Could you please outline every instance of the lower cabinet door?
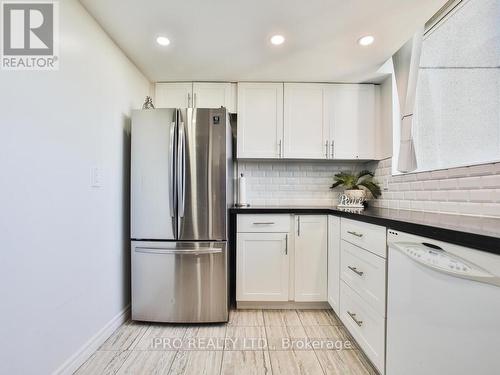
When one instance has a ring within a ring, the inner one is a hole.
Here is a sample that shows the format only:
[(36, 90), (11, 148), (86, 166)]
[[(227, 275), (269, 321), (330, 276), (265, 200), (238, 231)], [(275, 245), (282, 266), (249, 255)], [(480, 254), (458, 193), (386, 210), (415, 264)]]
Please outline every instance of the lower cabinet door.
[(295, 301), (302, 302), (308, 302), (327, 301), (327, 215), (301, 215), (296, 217), (295, 244)]
[(328, 218), (328, 303), (337, 314), (340, 314), (339, 309), (340, 287), (340, 217), (330, 215)]
[(375, 310), (365, 301), (350, 287), (342, 281), (340, 289), (340, 318), (346, 327), (364, 352), (380, 372), (384, 375), (385, 357), (385, 318)]
[(237, 301), (288, 301), (289, 281), (288, 233), (237, 233), (237, 270), (236, 281), (237, 285), (236, 296)]

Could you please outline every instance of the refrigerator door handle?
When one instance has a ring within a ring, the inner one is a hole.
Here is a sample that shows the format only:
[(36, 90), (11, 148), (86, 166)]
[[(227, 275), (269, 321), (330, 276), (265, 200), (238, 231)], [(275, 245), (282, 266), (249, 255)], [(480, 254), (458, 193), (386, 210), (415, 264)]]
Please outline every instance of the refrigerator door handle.
[(171, 160), (169, 175), (170, 197), (169, 196), (170, 208), (170, 214), (173, 219), (175, 216), (175, 204), (174, 197), (175, 199), (174, 186), (174, 171), (175, 165), (174, 148), (175, 128), (176, 124), (174, 121), (170, 126), (170, 135), (169, 152)]
[(178, 192), (179, 202), (178, 213), (180, 218), (184, 218), (185, 208), (185, 133), (184, 124), (182, 121), (180, 124), (179, 133), (178, 156), (177, 163), (178, 161), (178, 169), (177, 167), (178, 175), (177, 181), (178, 185)]
[(184, 249), (180, 250), (179, 249), (161, 248), (135, 247), (135, 251), (139, 253), (154, 254), (162, 254), (185, 255), (198, 255), (213, 254), (217, 254), (222, 253), (223, 250), (220, 248), (215, 248), (213, 247), (201, 249), (194, 249), (188, 250)]

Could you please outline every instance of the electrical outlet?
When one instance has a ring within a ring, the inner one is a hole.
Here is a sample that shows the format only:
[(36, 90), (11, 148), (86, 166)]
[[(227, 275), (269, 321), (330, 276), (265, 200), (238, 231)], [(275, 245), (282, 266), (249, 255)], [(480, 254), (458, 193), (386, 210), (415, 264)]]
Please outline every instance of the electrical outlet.
[(388, 178), (384, 178), (383, 181), (382, 190), (384, 191), (388, 191), (389, 189), (389, 183)]

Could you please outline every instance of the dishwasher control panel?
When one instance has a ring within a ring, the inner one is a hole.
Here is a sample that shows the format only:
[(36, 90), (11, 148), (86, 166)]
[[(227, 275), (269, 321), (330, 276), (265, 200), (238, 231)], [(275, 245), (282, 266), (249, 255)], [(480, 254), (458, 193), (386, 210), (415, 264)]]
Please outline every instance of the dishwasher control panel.
[(481, 278), (488, 278), (493, 276), (489, 272), (477, 266), (465, 261), (457, 256), (446, 252), (438, 247), (430, 247), (429, 244), (423, 243), (394, 243), (393, 246), (396, 246), (399, 250), (418, 262), (433, 268), (458, 276), (463, 275), (464, 277)]

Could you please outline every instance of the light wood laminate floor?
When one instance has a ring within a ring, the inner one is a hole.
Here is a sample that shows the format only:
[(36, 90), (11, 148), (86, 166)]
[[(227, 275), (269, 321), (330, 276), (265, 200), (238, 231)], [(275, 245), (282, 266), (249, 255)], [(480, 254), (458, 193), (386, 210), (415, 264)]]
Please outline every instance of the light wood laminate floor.
[(169, 324), (149, 324), (130, 321), (118, 328), (114, 333), (75, 373), (79, 375), (121, 374), (146, 375), (152, 374), (187, 375), (230, 375), (234, 374), (271, 375), (361, 375), (377, 373), (356, 345), (336, 315), (330, 310), (232, 310), (228, 324), (179, 325)]

